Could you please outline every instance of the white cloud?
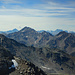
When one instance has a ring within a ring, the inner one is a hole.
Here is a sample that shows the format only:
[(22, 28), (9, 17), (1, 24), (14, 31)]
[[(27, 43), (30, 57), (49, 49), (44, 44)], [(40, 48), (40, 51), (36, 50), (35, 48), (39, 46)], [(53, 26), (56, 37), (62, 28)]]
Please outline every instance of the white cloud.
[(37, 8), (40, 7), (38, 8), (47, 9), (62, 9), (66, 10), (66, 9), (70, 10), (74, 8), (69, 6), (70, 5), (72, 5), (73, 3), (75, 6), (75, 4), (74, 4), (75, 3), (75, 0), (74, 2), (74, 3), (72, 1), (70, 2), (72, 3), (68, 2), (70, 3), (66, 2), (66, 3), (55, 2), (51, 0), (47, 0), (47, 2), (46, 0), (44, 4), (37, 4)]
[[(74, 30), (75, 32), (75, 18), (73, 14), (75, 12), (75, 8), (74, 7), (70, 7), (71, 5), (70, 3), (66, 4), (64, 4), (53, 2), (53, 0), (47, 0), (47, 2), (46, 3), (36, 4), (38, 5), (33, 5), (32, 9), (30, 6), (27, 8), (25, 6), (23, 7), (20, 5), (18, 4), (23, 2), (20, 0), (0, 0), (1, 1), (5, 4), (7, 5), (2, 5), (2, 9), (0, 9), (0, 31), (3, 30), (7, 30), (15, 28), (21, 29), (18, 27), (21, 27), (28, 26), (38, 30), (42, 29), (49, 30), (54, 30), (58, 28), (60, 29), (69, 30)], [(16, 3), (16, 5), (11, 5), (11, 3)], [(5, 7), (6, 6), (8, 7)], [(10, 9), (11, 8), (13, 9)]]
[(21, 0), (0, 0), (2, 2), (6, 4), (13, 3), (21, 3)]
[[(75, 18), (74, 20), (70, 20), (67, 18), (60, 18), (46, 17), (28, 17), (20, 16), (12, 15), (14, 16), (6, 15), (2, 15), (4, 16), (0, 15), (0, 31), (3, 30), (7, 30), (17, 28), (19, 29), (19, 27), (23, 27), (22, 28), (26, 26), (33, 28), (37, 30), (44, 30), (42, 29), (46, 30), (50, 30), (61, 29), (72, 31), (72, 30), (75, 31)], [(72, 26), (72, 27), (69, 26), (73, 25)]]
[(7, 8), (5, 6), (1, 6), (3, 10), (4, 9)]
[[(22, 6), (18, 5), (16, 5), (12, 7), (14, 9), (0, 9), (1, 12), (0, 13), (1, 15), (5, 15), (3, 14), (8, 15), (8, 14), (11, 15), (18, 15), (29, 16), (33, 17), (33, 16), (37, 17), (36, 16), (48, 17), (51, 16), (55, 17), (54, 16), (56, 17), (57, 16), (67, 15), (65, 16), (70, 15), (71, 15), (70, 18), (71, 16), (72, 18), (72, 14), (71, 13), (71, 12), (75, 12), (75, 9), (71, 7), (67, 7), (63, 5), (62, 5), (59, 3), (52, 2), (52, 0), (50, 2), (49, 0), (45, 3), (43, 4), (39, 4), (32, 7), (34, 8), (23, 8)], [(21, 0), (17, 1), (19, 0), (14, 1), (16, 0), (1, 0), (8, 3), (10, 2), (11, 3), (16, 3), (21, 1), (22, 2)], [(18, 8), (15, 7), (19, 6), (18, 7)], [(15, 8), (16, 8), (16, 9), (15, 10)]]
[(75, 9), (75, 0), (69, 0), (71, 1), (67, 1), (67, 5), (64, 6), (74, 7)]
[(45, 9), (72, 9), (74, 8), (70, 8), (62, 7), (45, 7)]
[[(36, 16), (34, 17), (39, 16), (45, 17), (52, 16), (57, 16), (68, 15), (70, 14), (64, 13), (62, 12), (66, 12), (68, 11), (63, 11), (55, 10), (57, 11), (53, 10), (55, 11), (46, 10), (32, 9), (0, 9), (0, 14), (4, 14), (9, 15), (9, 14), (14, 15), (22, 15), (26, 17), (26, 16), (31, 17), (29, 16), (33, 17)], [(51, 13), (50, 14), (50, 12), (51, 12)], [(59, 13), (58, 14), (58, 12), (59, 12)]]
[[(62, 16), (62, 15), (67, 15), (65, 17), (70, 17), (71, 18), (75, 16), (73, 14), (75, 12), (75, 8), (68, 6), (68, 3), (67, 2), (63, 4), (63, 3), (60, 3), (60, 2), (58, 3), (57, 2), (53, 2), (53, 0), (48, 0), (46, 1), (44, 0), (46, 2), (42, 4), (37, 4), (37, 5), (35, 5), (35, 8), (40, 9), (40, 10), (46, 10), (47, 11), (46, 13), (48, 17), (48, 14), (47, 13), (49, 13), (49, 16), (52, 15), (54, 17), (55, 16), (56, 17), (58, 15), (58, 17), (61, 15)], [(51, 12), (53, 13), (51, 14)], [(68, 15), (68, 16), (67, 16)]]

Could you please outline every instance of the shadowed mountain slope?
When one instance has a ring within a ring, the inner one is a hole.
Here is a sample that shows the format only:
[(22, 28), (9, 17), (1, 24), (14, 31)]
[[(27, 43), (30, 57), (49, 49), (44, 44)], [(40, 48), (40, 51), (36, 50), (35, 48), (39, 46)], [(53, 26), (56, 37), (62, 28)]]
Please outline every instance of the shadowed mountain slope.
[(13, 57), (11, 53), (0, 45), (0, 75), (4, 75), (8, 74), (12, 71), (14, 71), (14, 69), (10, 70), (9, 71), (9, 67), (13, 64), (11, 60), (13, 59)]
[(55, 38), (51, 40), (46, 44), (51, 48), (57, 48), (66, 52), (69, 54), (71, 54), (75, 52), (75, 36), (69, 33), (67, 33), (63, 31), (64, 32), (61, 32), (54, 37)]
[(2, 40), (1, 45), (7, 49), (13, 54), (18, 57), (23, 58), (21, 59), (26, 59), (31, 62), (33, 63), (44, 71), (48, 74), (52, 73), (65, 74), (72, 75), (70, 74), (74, 75), (75, 73), (75, 63), (74, 58), (71, 57), (71, 56), (64, 52), (57, 49), (43, 48), (38, 48), (22, 45), (24, 44), (19, 43), (14, 40), (8, 38), (3, 35), (0, 35), (0, 37)]
[[(7, 50), (0, 45), (0, 75), (27, 75), (25, 74), (32, 75), (30, 74), (34, 75), (32, 74), (37, 75), (42, 75), (40, 74), (45, 75), (46, 75), (45, 72), (44, 72), (39, 68), (30, 62), (29, 62), (26, 60), (20, 59), (22, 58), (13, 57), (13, 55)], [(12, 59), (13, 59), (18, 63), (18, 67), (17, 65), (16, 70), (15, 67), (11, 65), (13, 65)]]

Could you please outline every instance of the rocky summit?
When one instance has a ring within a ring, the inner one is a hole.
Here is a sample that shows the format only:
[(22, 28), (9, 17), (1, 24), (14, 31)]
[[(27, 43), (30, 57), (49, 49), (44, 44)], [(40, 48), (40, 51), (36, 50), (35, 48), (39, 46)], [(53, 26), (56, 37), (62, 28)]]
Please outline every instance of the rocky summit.
[(24, 59), (24, 60), (20, 58), (14, 57), (18, 64), (18, 65), (15, 71), (12, 72), (8, 75), (46, 75), (45, 72), (44, 72), (39, 68), (30, 62), (28, 62), (28, 61)]

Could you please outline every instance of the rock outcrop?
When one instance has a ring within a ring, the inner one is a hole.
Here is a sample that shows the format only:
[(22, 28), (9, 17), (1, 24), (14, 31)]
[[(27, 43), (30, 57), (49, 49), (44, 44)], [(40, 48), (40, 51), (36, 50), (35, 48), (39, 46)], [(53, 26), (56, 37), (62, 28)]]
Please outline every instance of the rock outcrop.
[(39, 68), (30, 62), (28, 62), (28, 61), (24, 59), (24, 60), (20, 58), (14, 57), (18, 64), (18, 67), (16, 68), (17, 69), (8, 75), (46, 75), (45, 72), (44, 72)]

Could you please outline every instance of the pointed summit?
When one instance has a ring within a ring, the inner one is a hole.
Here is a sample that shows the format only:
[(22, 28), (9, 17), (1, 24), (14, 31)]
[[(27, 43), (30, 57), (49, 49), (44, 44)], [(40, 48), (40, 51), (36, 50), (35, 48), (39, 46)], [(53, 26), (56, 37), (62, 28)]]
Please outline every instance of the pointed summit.
[(19, 31), (23, 32), (35, 32), (35, 30), (29, 27), (25, 27)]
[(59, 32), (56, 36), (67, 34), (68, 34), (68, 33), (64, 31), (60, 31), (62, 32)]

